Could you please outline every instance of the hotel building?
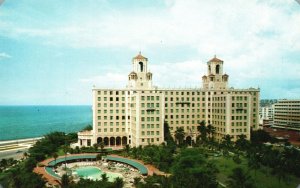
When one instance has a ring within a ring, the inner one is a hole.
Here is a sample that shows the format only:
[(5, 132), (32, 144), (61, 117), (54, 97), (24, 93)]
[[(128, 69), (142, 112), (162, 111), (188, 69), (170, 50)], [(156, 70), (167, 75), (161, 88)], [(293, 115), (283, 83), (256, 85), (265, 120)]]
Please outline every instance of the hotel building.
[(238, 135), (245, 135), (250, 140), (250, 128), (257, 129), (259, 124), (259, 89), (250, 88), (248, 89), (236, 89), (228, 87), (228, 75), (223, 73), (223, 61), (215, 57), (207, 62), (207, 74), (202, 77), (203, 86), (195, 89), (164, 89), (153, 86), (152, 81), (153, 74), (148, 71), (148, 59), (140, 54), (132, 59), (132, 71), (128, 76), (128, 83), (126, 88), (122, 89), (93, 89), (93, 130), (80, 132), (78, 134), (78, 144), (81, 146), (90, 146), (96, 143), (103, 142), (105, 146), (118, 146), (129, 144), (133, 147), (136, 146), (152, 144), (160, 144), (164, 142), (164, 121), (169, 124), (170, 130), (173, 135), (177, 127), (183, 127), (185, 131), (185, 141), (190, 144), (195, 141), (198, 134), (197, 127), (202, 120), (215, 127), (215, 138), (220, 141), (224, 135), (230, 134), (235, 141)]
[(300, 100), (279, 100), (278, 102), (274, 104), (274, 122), (273, 127), (283, 128), (296, 130), (300, 130)]

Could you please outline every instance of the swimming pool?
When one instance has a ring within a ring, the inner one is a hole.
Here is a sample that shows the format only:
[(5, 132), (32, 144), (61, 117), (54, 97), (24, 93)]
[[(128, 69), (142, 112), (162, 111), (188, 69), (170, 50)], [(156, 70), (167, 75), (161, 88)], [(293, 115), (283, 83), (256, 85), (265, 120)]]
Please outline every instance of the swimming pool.
[[(77, 174), (80, 177), (87, 179), (97, 180), (101, 180), (101, 176), (104, 172), (102, 172), (100, 168), (93, 166), (85, 166), (87, 167), (82, 167), (76, 168), (73, 172), (73, 174)], [(112, 182), (118, 177), (122, 178), (123, 176), (121, 174), (117, 173), (109, 172), (105, 172), (107, 174), (108, 180), (108, 181)]]

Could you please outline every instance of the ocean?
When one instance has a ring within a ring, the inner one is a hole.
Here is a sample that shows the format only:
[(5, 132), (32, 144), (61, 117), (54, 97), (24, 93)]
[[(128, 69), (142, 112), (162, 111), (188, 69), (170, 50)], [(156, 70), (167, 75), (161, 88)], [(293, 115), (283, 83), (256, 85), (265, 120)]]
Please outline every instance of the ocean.
[(0, 106), (0, 141), (7, 140), (21, 139), (28, 138), (39, 137), (51, 132), (56, 131), (62, 131), (67, 133), (79, 131), (87, 125), (92, 123), (92, 106)]

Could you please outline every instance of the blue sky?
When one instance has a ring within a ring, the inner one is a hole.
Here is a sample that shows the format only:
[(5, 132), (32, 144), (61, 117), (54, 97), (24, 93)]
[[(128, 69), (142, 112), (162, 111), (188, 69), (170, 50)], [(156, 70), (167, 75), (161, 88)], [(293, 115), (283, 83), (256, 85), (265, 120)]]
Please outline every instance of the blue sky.
[(261, 87), (261, 98), (300, 98), (300, 6), (295, 0), (232, 0), (224, 1), (214, 0), (208, 1), (192, 0), (188, 1), (180, 0), (109, 1), (103, 0), (68, 1), (54, 0), (6, 0), (0, 6), (0, 105), (22, 105), (31, 104), (35, 105), (50, 104), (91, 104), (92, 100), (91, 90), (94, 85), (101, 88), (125, 88), (127, 81), (127, 76), (131, 69), (131, 59), (141, 50), (143, 55), (149, 58), (150, 70), (153, 74), (154, 84), (160, 87), (201, 87), (201, 76), (206, 74), (206, 62), (216, 54), (220, 59), (224, 60), (224, 70), (229, 76), (230, 86), (238, 88)]

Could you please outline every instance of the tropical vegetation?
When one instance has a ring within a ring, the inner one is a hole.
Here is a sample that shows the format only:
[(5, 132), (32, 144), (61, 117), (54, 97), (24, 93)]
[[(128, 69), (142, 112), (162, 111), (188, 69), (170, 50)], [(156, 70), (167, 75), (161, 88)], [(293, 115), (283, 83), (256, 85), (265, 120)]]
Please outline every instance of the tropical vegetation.
[[(261, 130), (251, 132), (251, 141), (247, 140), (245, 135), (240, 135), (235, 143), (231, 136), (227, 135), (220, 141), (216, 141), (215, 136), (215, 127), (202, 121), (197, 128), (199, 134), (195, 142), (191, 145), (187, 141), (185, 132), (180, 127), (175, 130), (174, 138), (172, 137), (167, 122), (164, 126), (164, 143), (160, 145), (148, 145), (144, 147), (131, 147), (127, 144), (118, 154), (127, 157), (141, 160), (148, 164), (151, 164), (166, 174), (163, 176), (156, 175), (145, 178), (135, 178), (133, 184), (137, 188), (154, 187), (179, 188), (182, 187), (206, 187), (210, 188), (219, 187), (243, 187), (247, 188), (258, 187), (296, 187), (300, 180), (300, 151), (286, 143), (284, 147), (277, 147), (266, 142), (273, 143), (278, 142), (265, 131)], [(70, 143), (77, 141), (77, 137), (76, 133), (67, 134), (60, 132), (54, 132), (47, 135), (33, 146), (26, 154), (21, 162), (6, 159), (0, 161), (0, 184), (5, 187), (45, 187), (45, 181), (38, 175), (32, 172), (34, 167), (41, 161), (52, 156), (56, 160), (60, 155), (65, 156), (69, 153), (93, 152), (98, 153), (97, 158), (98, 159), (110, 152), (104, 148), (103, 143), (93, 145), (92, 147), (75, 148), (73, 149), (69, 147)], [(76, 184), (72, 182), (72, 177), (65, 175), (62, 178), (62, 187), (123, 187), (124, 183), (122, 179), (118, 179), (114, 182), (108, 182), (104, 176), (101, 180), (94, 181), (82, 179)]]

